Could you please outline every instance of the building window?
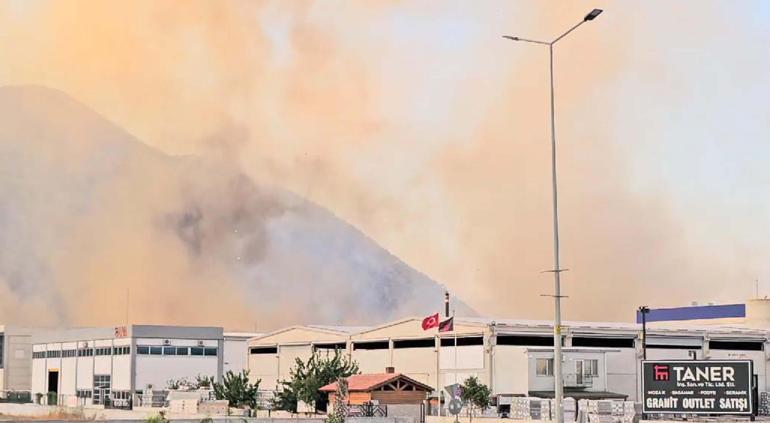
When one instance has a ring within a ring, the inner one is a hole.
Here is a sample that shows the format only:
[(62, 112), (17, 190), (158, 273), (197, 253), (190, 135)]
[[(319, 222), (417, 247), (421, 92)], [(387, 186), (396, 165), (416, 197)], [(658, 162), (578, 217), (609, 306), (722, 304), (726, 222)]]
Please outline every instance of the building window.
[(112, 349), (111, 347), (98, 347), (100, 348), (95, 348), (95, 355), (98, 356), (111, 355)]
[(77, 353), (77, 350), (73, 349), (69, 350), (63, 350), (62, 353), (62, 357), (67, 358), (72, 357), (76, 357)]
[(553, 376), (553, 359), (538, 358), (536, 361), (536, 376)]
[(263, 354), (274, 355), (278, 353), (278, 351), (277, 347), (251, 347), (249, 351), (250, 351), (250, 354), (255, 355)]
[(142, 355), (149, 355), (150, 353), (150, 348), (147, 346), (137, 346), (137, 354)]
[(44, 351), (35, 351), (37, 352), (33, 352), (32, 357), (33, 355), (33, 359), (42, 359), (46, 358), (46, 352)]
[(121, 346), (119, 347), (114, 347), (113, 350), (113, 354), (116, 355), (126, 355), (130, 353), (130, 347), (128, 346)]
[(176, 355), (176, 347), (164, 347), (163, 350), (163, 355)]
[(393, 349), (414, 348), (435, 348), (435, 340), (432, 338), (426, 338), (422, 339), (413, 339), (397, 340), (393, 342)]
[(353, 342), (353, 350), (385, 350), (389, 349), (390, 345), (389, 346), (389, 341), (370, 341), (366, 342)]
[(52, 351), (47, 351), (46, 356), (48, 358), (60, 358), (61, 356), (61, 351), (59, 350), (50, 350)]
[(77, 398), (91, 398), (92, 396), (92, 391), (90, 390), (77, 390), (76, 393)]
[(94, 349), (92, 348), (82, 348), (78, 350), (78, 356), (81, 357), (89, 357), (94, 355)]
[(202, 347), (192, 347), (190, 352), (192, 356), (203, 356), (204, 354), (204, 348)]
[(598, 376), (598, 359), (589, 359), (587, 360), (583, 360), (583, 374), (586, 375), (594, 376)]
[(479, 346), (483, 345), (483, 337), (447, 337), (445, 338), (441, 338), (440, 343), (441, 347), (454, 347), (456, 344), (458, 347), (465, 346)]
[(205, 349), (204, 347), (204, 355), (207, 356), (217, 356), (217, 348), (210, 347), (206, 347)]
[(176, 355), (186, 356), (189, 355), (189, 347), (177, 347), (176, 350)]
[(151, 347), (150, 348), (150, 355), (162, 355), (163, 353), (163, 348), (158, 346), (159, 347), (153, 347), (155, 346)]

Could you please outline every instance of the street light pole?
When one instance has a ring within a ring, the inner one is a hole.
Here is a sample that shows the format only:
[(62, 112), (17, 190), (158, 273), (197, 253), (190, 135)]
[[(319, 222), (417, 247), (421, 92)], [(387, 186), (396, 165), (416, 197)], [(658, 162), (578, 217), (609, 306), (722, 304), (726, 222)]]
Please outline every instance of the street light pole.
[(556, 145), (554, 77), (554, 63), (553, 48), (556, 43), (584, 23), (592, 20), (602, 13), (602, 9), (593, 9), (578, 23), (552, 41), (548, 42), (511, 36), (502, 37), (515, 41), (520, 41), (549, 46), (550, 99), (551, 141), (552, 201), (553, 233), (553, 251), (554, 269), (547, 271), (554, 273), (554, 326), (553, 330), (554, 338), (554, 390), (556, 406), (556, 413), (557, 423), (563, 423), (564, 419), (563, 408), (562, 335), (561, 320), (561, 296), (560, 273), (566, 270), (560, 268), (558, 205)]
[(643, 360), (647, 360), (647, 356), (646, 352), (647, 348), (646, 319), (646, 316), (650, 311), (649, 307), (645, 306), (640, 306), (638, 310), (641, 316), (642, 330), (642, 344)]

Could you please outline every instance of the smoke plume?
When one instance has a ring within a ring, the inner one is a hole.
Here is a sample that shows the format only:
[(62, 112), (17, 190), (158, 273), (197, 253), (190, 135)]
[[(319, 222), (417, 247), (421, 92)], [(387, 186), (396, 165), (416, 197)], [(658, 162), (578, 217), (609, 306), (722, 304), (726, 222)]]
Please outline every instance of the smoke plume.
[[(355, 282), (324, 261), (297, 266), (290, 251), (274, 252), (281, 239), (313, 243), (273, 222), (303, 228), (302, 206), (318, 203), (452, 291), (484, 315), (549, 318), (551, 285), (552, 252), (547, 50), (501, 39), (502, 33), (548, 39), (574, 24), (593, 6), (606, 11), (556, 46), (557, 122), (562, 249), (567, 319), (628, 319), (639, 304), (676, 305), (695, 300), (739, 301), (752, 292), (751, 280), (770, 271), (761, 253), (770, 247), (755, 229), (767, 227), (770, 203), (762, 188), (769, 174), (751, 152), (768, 129), (766, 108), (756, 108), (770, 88), (767, 59), (750, 51), (764, 49), (766, 6), (752, 12), (714, 2), (577, 3), (573, 2), (221, 2), (73, 2), (7, 2), (0, 12), (0, 84), (38, 84), (63, 90), (150, 145), (181, 160), (146, 149), (140, 162), (120, 162), (125, 155), (110, 152), (110, 131), (85, 140), (77, 136), (81, 124), (54, 110), (39, 113), (73, 133), (65, 147), (53, 141), (24, 151), (37, 166), (27, 179), (24, 156), (17, 156), (2, 178), (13, 183), (2, 207), (24, 223), (3, 220), (1, 291), (25, 292), (24, 300), (3, 300), (0, 317), (37, 316), (88, 322), (118, 319), (128, 285), (133, 317), (235, 323), (257, 319), (252, 307), (268, 310), (259, 317), (278, 325), (305, 313), (288, 300), (254, 297), (282, 292), (282, 280), (313, 280), (322, 268), (329, 286), (306, 282), (307, 294), (327, 298)], [(312, 318), (339, 322), (344, 318), (322, 307)], [(83, 179), (57, 180), (82, 168), (96, 169)], [(169, 301), (187, 290), (200, 294), (201, 301)], [(43, 192), (47, 195), (14, 203), (12, 195)], [(16, 249), (16, 240), (34, 240), (35, 248)], [(2, 148), (18, 148), (9, 132)], [(271, 266), (238, 266), (238, 259)]]

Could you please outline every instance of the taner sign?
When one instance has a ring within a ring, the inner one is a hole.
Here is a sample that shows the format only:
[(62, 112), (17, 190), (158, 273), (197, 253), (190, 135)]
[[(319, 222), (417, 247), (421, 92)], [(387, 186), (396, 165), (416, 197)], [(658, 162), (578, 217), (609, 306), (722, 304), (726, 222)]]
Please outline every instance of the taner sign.
[(707, 360), (681, 361), (642, 361), (642, 381), (643, 409), (644, 413), (728, 414), (750, 414), (752, 410), (752, 364), (750, 360), (707, 361)]

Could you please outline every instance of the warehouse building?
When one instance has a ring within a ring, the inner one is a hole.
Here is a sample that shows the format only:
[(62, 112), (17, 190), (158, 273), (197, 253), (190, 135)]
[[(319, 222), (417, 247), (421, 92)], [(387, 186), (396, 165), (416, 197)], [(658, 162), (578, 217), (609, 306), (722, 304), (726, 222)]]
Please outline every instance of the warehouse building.
[[(364, 327), (307, 325), (305, 326), (294, 326), (256, 337), (248, 342), (248, 358), (247, 365), (252, 381), (261, 380), (260, 389), (267, 390), (276, 390), (280, 385), (280, 381), (289, 379), (291, 370), (297, 358), (306, 360), (312, 355), (313, 351), (332, 352), (336, 349), (346, 350), (350, 335), (368, 329)], [(382, 372), (383, 367), (377, 370)]]
[(33, 399), (69, 405), (98, 405), (127, 406), (136, 403), (142, 391), (146, 389), (164, 389), (168, 381), (199, 376), (211, 376), (220, 381), (223, 373), (223, 358), (229, 353), (224, 351), (224, 338), (222, 328), (132, 325), (110, 328), (89, 328), (40, 331), (32, 336), (32, 364), (31, 387)]
[(31, 388), (32, 351), (31, 338), (33, 331), (32, 329), (7, 326), (0, 326), (0, 397), (3, 398), (10, 396), (22, 394), (28, 395)]
[[(313, 351), (329, 351), (335, 348), (343, 349), (358, 363), (362, 373), (381, 373), (384, 368), (390, 367), (414, 380), (440, 389), (454, 383), (461, 383), (470, 376), (476, 376), (491, 388), (501, 405), (512, 397), (524, 395), (546, 397), (553, 396), (554, 387), (553, 366), (553, 327), (551, 322), (543, 321), (473, 318), (455, 318), (454, 332), (438, 334), (435, 328), (425, 332), (421, 326), (422, 318), (409, 318), (371, 328), (328, 331), (313, 327), (293, 327), (249, 340), (249, 365), (253, 377), (262, 379), (264, 389), (274, 389), (277, 384), (264, 382), (287, 379), (295, 358), (307, 359)], [(637, 400), (640, 387), (638, 372), (643, 354), (640, 325), (631, 323), (567, 322), (563, 328), (565, 393), (576, 398), (625, 398)], [(647, 359), (752, 359), (760, 391), (767, 390), (767, 370), (768, 330), (744, 326), (710, 325), (702, 326), (685, 322), (676, 327), (650, 328), (647, 333)]]

